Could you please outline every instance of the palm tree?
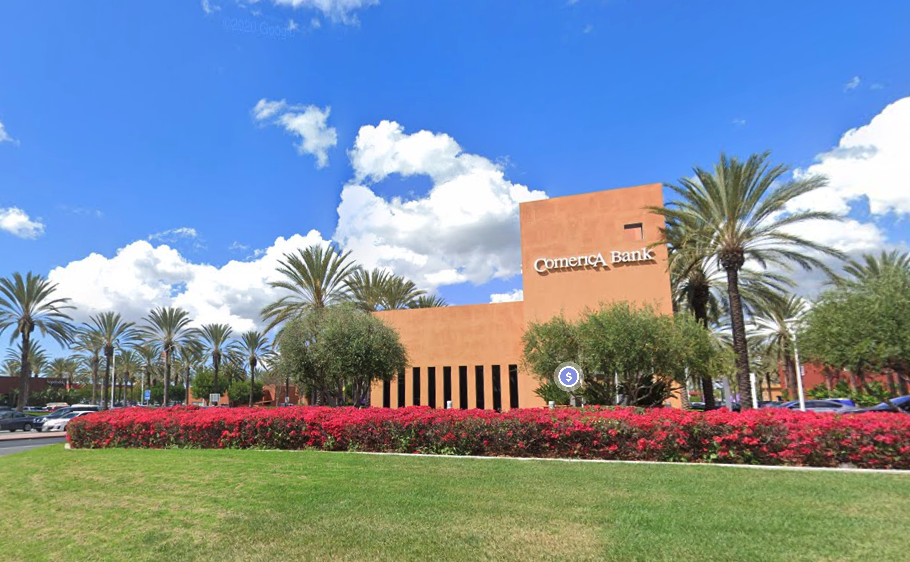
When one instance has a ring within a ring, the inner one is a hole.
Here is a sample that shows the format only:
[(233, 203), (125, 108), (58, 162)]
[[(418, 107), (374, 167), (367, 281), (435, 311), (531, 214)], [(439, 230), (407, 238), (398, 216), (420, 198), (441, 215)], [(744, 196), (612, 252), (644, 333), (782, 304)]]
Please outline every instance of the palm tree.
[(145, 320), (145, 325), (141, 329), (141, 333), (146, 342), (158, 346), (164, 354), (165, 364), (163, 404), (167, 405), (169, 401), (169, 387), (173, 355), (177, 348), (182, 346), (192, 339), (193, 332), (189, 326), (191, 322), (188, 312), (181, 308), (167, 307), (158, 307), (149, 314)]
[(52, 360), (48, 367), (48, 375), (54, 378), (66, 380), (67, 388), (73, 385), (73, 377), (78, 368), (79, 357), (75, 356), (69, 356), (67, 357), (59, 357)]
[(383, 288), (391, 276), (388, 272), (380, 268), (376, 268), (371, 271), (365, 270), (361, 268), (355, 268), (350, 275), (347, 281), (347, 287), (350, 293), (350, 298), (356, 305), (359, 309), (369, 312), (380, 310), (382, 306), (382, 296)]
[(229, 345), (232, 334), (232, 328), (226, 324), (206, 324), (201, 327), (198, 332), (198, 338), (203, 342), (205, 352), (211, 357), (214, 371), (214, 392), (218, 393), (218, 380), (222, 357)]
[(894, 250), (889, 252), (883, 251), (878, 255), (870, 254), (864, 254), (858, 259), (852, 259), (846, 262), (842, 275), (834, 276), (833, 280), (836, 285), (855, 286), (861, 285), (870, 280), (879, 278), (890, 272), (901, 272), (910, 275), (910, 252), (902, 252)]
[(279, 281), (270, 282), (270, 287), (283, 289), (291, 293), (268, 305), (261, 312), (263, 319), (271, 321), (265, 330), (268, 331), (286, 320), (313, 310), (317, 310), (348, 300), (350, 295), (347, 281), (357, 267), (349, 258), (351, 252), (340, 253), (333, 248), (326, 248), (320, 245), (313, 245), (304, 250), (298, 250), (296, 254), (285, 254), (277, 269), (286, 279)]
[(153, 344), (145, 343), (133, 346), (135, 351), (139, 357), (142, 369), (143, 369), (145, 378), (145, 388), (150, 389), (152, 385), (151, 372), (160, 356), (160, 351), (157, 346)]
[(798, 367), (794, 360), (794, 326), (803, 320), (809, 308), (808, 303), (798, 296), (792, 295), (787, 298), (770, 301), (753, 319), (755, 326), (754, 334), (760, 338), (768, 349), (774, 353), (779, 364), (783, 365), (786, 378), (788, 391), (792, 398), (798, 387), (797, 383)]
[(402, 277), (396, 275), (388, 278), (381, 291), (381, 302), (383, 309), (390, 310), (407, 308), (414, 300), (424, 295), (425, 291), (419, 290), (413, 282)]
[(250, 391), (249, 406), (252, 407), (254, 402), (253, 397), (253, 385), (255, 381), (255, 373), (257, 366), (263, 359), (267, 359), (271, 356), (272, 350), (267, 338), (261, 333), (255, 330), (251, 330), (242, 334), (236, 345), (236, 350), (244, 359), (249, 366), (250, 370)]
[(108, 406), (107, 402), (109, 391), (108, 383), (113, 385), (114, 381), (110, 381), (111, 373), (111, 366), (114, 355), (114, 348), (121, 343), (126, 344), (135, 337), (136, 331), (132, 322), (125, 322), (119, 313), (108, 311), (91, 317), (94, 329), (101, 339), (105, 358), (105, 372), (102, 384), (102, 391), (101, 408), (105, 410)]
[[(49, 365), (47, 355), (38, 342), (30, 339), (28, 349), (23, 352), (21, 341), (16, 348), (11, 348), (7, 350), (7, 362), (12, 362), (12, 366), (21, 372), (21, 365), (22, 357), (26, 354), (31, 370), (31, 377), (39, 377)], [(28, 396), (29, 381), (27, 379), (26, 386), (25, 395)], [(22, 392), (20, 389), (20, 396)]]
[[(727, 287), (725, 276), (716, 259), (702, 247), (697, 246), (699, 239), (689, 240), (690, 233), (702, 227), (685, 228), (671, 218), (662, 231), (663, 238), (668, 247), (670, 277), (674, 312), (690, 312), (707, 330), (711, 324), (717, 324), (728, 308)], [(770, 272), (760, 273), (745, 267), (740, 273), (741, 293), (744, 307), (750, 312), (768, 300), (779, 298), (792, 283), (784, 276)], [(701, 388), (706, 410), (716, 408), (714, 394), (714, 383), (709, 373), (694, 374)]]
[(426, 308), (445, 307), (449, 305), (443, 298), (437, 295), (421, 295), (408, 304), (408, 308), (414, 309), (421, 308)]
[(650, 209), (687, 229), (687, 243), (705, 254), (699, 257), (715, 257), (726, 274), (734, 352), (736, 356), (737, 380), (743, 409), (751, 408), (749, 364), (740, 273), (747, 261), (752, 261), (763, 269), (772, 264), (788, 267), (794, 263), (808, 270), (814, 267), (830, 271), (815, 254), (844, 257), (841, 251), (808, 240), (792, 233), (790, 228), (814, 220), (841, 220), (841, 215), (822, 211), (788, 211), (788, 204), (796, 198), (826, 185), (828, 181), (822, 176), (810, 176), (787, 180), (782, 179), (790, 170), (783, 165), (771, 167), (768, 161), (770, 152), (751, 156), (745, 161), (722, 155), (712, 171), (694, 167), (694, 177), (679, 179), (680, 186), (668, 185), (680, 198), (667, 206)]
[[(134, 380), (133, 376), (141, 370), (142, 366), (142, 359), (137, 352), (129, 349), (124, 349), (119, 352), (117, 363), (118, 370), (121, 374), (121, 401), (125, 403), (127, 401), (126, 392), (126, 386)], [(132, 400), (132, 385), (129, 385), (131, 390), (130, 395), (130, 400)]]
[[(184, 405), (189, 405), (191, 377), (191, 371), (204, 361), (204, 352), (202, 343), (198, 340), (194, 338), (188, 340), (182, 345), (177, 348), (177, 374), (183, 373), (185, 390)], [(173, 383), (177, 384), (177, 375)]]
[(43, 277), (29, 272), (24, 279), (20, 273), (14, 273), (11, 278), (0, 278), (0, 333), (13, 326), (10, 342), (20, 337), (20, 378), (17, 410), (22, 411), (26, 405), (28, 389), (28, 379), (31, 374), (31, 367), (27, 353), (30, 348), (32, 334), (36, 328), (42, 336), (50, 336), (63, 347), (70, 342), (73, 330), (72, 319), (63, 311), (74, 308), (67, 298), (52, 298), (58, 286), (50, 282)]
[(91, 374), (92, 394), (92, 403), (98, 404), (98, 377), (100, 366), (100, 357), (103, 347), (103, 340), (100, 333), (96, 331), (92, 326), (84, 325), (76, 331), (73, 341), (73, 349), (80, 353), (79, 356), (81, 360), (89, 369)]

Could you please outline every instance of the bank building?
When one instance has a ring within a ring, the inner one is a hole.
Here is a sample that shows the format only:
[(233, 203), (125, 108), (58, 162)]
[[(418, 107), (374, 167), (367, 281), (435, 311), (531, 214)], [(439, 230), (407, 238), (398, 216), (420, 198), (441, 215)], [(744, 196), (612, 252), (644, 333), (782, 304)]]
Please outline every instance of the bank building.
[(544, 406), (544, 402), (534, 392), (539, 385), (537, 377), (521, 369), (522, 336), (528, 323), (545, 321), (560, 314), (573, 321), (585, 308), (615, 301), (650, 303), (661, 313), (672, 314), (670, 281), (667, 269), (667, 248), (663, 245), (649, 246), (659, 240), (664, 218), (647, 210), (663, 205), (661, 183), (520, 203), (520, 219), (523, 301), (513, 302), (381, 311), (375, 314), (398, 331), (411, 362), (394, 380), (374, 383), (371, 393), (371, 405), (392, 408), (419, 405), (442, 408), (451, 400), (453, 408), (503, 410)]

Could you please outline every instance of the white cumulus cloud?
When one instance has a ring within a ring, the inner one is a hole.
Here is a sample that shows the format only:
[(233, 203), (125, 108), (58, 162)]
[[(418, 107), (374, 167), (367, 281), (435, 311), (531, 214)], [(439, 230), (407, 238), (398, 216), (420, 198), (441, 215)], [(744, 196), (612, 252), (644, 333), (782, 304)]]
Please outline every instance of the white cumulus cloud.
[(523, 289), (514, 289), (513, 291), (506, 293), (495, 293), (490, 295), (491, 303), (497, 303), (512, 302), (523, 301)]
[[(0, 229), (20, 238), (30, 239), (34, 239), (40, 236), (44, 233), (45, 225), (39, 220), (32, 220), (28, 214), (20, 208), (14, 207), (4, 208), (0, 207)], [(2, 128), (0, 128), (0, 133), (2, 133)]]
[[(355, 177), (342, 191), (335, 239), (366, 267), (385, 267), (410, 278), (426, 289), (468, 281), (478, 285), (494, 278), (508, 278), (520, 272), (519, 202), (546, 198), (546, 194), (506, 179), (502, 166), (484, 157), (466, 152), (448, 135), (426, 131), (406, 134), (399, 123), (383, 120), (379, 125), (362, 127), (349, 154)], [(370, 186), (392, 175), (429, 177), (433, 185), (427, 194), (412, 199), (386, 198), (376, 193)]]
[(335, 128), (328, 126), (327, 121), (332, 108), (328, 107), (321, 109), (315, 106), (289, 105), (285, 100), (273, 101), (262, 98), (254, 107), (252, 111), (253, 118), (259, 122), (269, 122), (283, 128), (289, 133), (298, 137), (300, 141), (297, 145), (298, 152), (302, 154), (310, 154), (316, 157), (318, 169), (328, 165), (328, 150), (337, 145), (337, 132)]
[(847, 131), (841, 138), (837, 147), (816, 157), (816, 163), (803, 170), (796, 170), (797, 178), (809, 174), (823, 174), (829, 178), (829, 186), (806, 195), (794, 201), (793, 208), (818, 209), (842, 213), (849, 212), (851, 204), (867, 198), (872, 215), (892, 213), (903, 215), (910, 214), (910, 96), (889, 105), (866, 125)]
[(238, 332), (262, 326), (259, 314), (262, 307), (281, 296), (278, 291), (269, 287), (268, 282), (280, 278), (275, 270), (283, 255), (311, 245), (326, 243), (318, 231), (313, 230), (304, 236), (297, 234), (287, 238), (280, 237), (256, 259), (251, 261), (231, 261), (220, 267), (190, 261), (177, 250), (166, 245), (155, 246), (143, 240), (133, 242), (120, 249), (112, 258), (94, 253), (85, 258), (54, 269), (49, 274), (49, 279), (59, 285), (59, 293), (72, 299), (72, 303), (78, 307), (74, 317), (83, 322), (99, 311), (116, 310), (132, 321), (139, 321), (153, 308), (159, 306), (176, 306), (186, 308), (197, 325), (211, 322), (228, 323)]

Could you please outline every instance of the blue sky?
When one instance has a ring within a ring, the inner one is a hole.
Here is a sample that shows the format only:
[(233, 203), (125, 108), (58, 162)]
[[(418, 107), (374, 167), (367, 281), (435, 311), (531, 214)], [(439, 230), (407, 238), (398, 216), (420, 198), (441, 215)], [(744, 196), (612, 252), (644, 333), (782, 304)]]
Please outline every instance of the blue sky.
[(523, 200), (677, 179), (696, 165), (712, 165), (721, 149), (739, 156), (771, 148), (775, 160), (832, 176), (832, 188), (805, 206), (845, 209), (853, 220), (845, 227), (819, 227), (810, 234), (854, 253), (907, 243), (910, 208), (910, 76), (907, 2), (742, 2), (657, 0), (491, 2), (487, 1), (305, 0), (130, 2), (94, 6), (13, 0), (0, 5), (0, 210), (0, 275), (30, 270), (50, 275), (86, 313), (113, 307), (135, 316), (155, 303), (187, 306), (200, 320), (232, 322), (238, 330), (253, 326), (254, 311), (271, 296), (264, 283), (281, 253), (315, 241), (338, 239), (366, 264), (387, 266), (416, 278), (454, 304), (485, 302), (520, 288), (516, 203)]

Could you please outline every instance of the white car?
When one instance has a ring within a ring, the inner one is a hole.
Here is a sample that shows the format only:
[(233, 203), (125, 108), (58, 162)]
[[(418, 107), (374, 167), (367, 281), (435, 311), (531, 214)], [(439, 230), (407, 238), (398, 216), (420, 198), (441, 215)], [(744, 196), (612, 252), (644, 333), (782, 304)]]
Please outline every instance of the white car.
[(69, 422), (73, 419), (93, 412), (85, 411), (75, 411), (64, 415), (59, 418), (48, 419), (42, 427), (42, 431), (64, 431)]

